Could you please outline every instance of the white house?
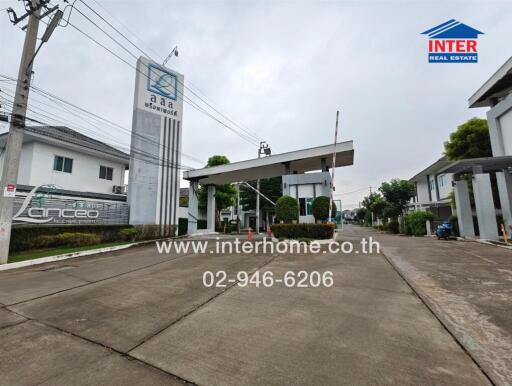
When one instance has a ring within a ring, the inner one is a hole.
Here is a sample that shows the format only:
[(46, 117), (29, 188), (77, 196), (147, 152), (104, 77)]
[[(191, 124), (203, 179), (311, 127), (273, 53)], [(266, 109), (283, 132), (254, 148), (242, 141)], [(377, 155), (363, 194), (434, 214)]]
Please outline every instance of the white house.
[[(36, 186), (46, 184), (52, 184), (67, 190), (110, 194), (116, 191), (113, 186), (124, 186), (125, 171), (129, 163), (129, 155), (103, 143), (66, 127), (39, 126), (35, 127), (26, 127), (21, 153), (18, 180), (18, 185)], [(0, 134), (0, 166), (3, 165), (7, 133)]]
[[(66, 127), (56, 126), (33, 126), (25, 128), (21, 152), (14, 210), (14, 220), (18, 219), (22, 222), (37, 223), (57, 222), (62, 223), (128, 223), (128, 206), (126, 202), (125, 173), (129, 164), (129, 155), (106, 144)], [(71, 217), (72, 209), (93, 209), (97, 215), (86, 219), (80, 218), (80, 212), (78, 218)], [(8, 133), (0, 134), (0, 171), (3, 166)], [(57, 215), (43, 215), (48, 205)], [(30, 202), (22, 212), (17, 213), (27, 198)], [(59, 216), (63, 210), (66, 216)]]
[(442, 220), (447, 220), (452, 215), (451, 200), (453, 174), (442, 172), (443, 168), (451, 163), (445, 157), (443, 157), (438, 160), (421, 171), (409, 180), (416, 184), (416, 195), (411, 200), (410, 209), (415, 210), (429, 210)]

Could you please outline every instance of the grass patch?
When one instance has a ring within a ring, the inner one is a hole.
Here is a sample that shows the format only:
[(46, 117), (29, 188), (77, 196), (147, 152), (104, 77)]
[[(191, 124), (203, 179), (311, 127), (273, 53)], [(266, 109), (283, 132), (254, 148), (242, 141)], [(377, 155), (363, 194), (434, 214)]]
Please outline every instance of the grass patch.
[(123, 241), (119, 242), (114, 242), (83, 246), (73, 247), (63, 247), (44, 249), (35, 250), (19, 252), (9, 255), (8, 259), (8, 263), (11, 263), (29, 260), (45, 257), (64, 254), (108, 247), (129, 244), (130, 242)]

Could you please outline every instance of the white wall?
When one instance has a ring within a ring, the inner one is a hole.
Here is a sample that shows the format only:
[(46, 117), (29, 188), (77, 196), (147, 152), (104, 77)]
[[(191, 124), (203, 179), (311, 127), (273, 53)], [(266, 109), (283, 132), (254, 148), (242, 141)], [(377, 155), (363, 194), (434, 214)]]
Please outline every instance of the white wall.
[(430, 201), (429, 196), (429, 190), (430, 188), (428, 183), (426, 177), (421, 181), (417, 181), (417, 199), (419, 203), (427, 203)]
[[(18, 184), (31, 185), (54, 184), (63, 189), (100, 193), (112, 193), (112, 187), (115, 185), (123, 185), (125, 167), (122, 163), (118, 163), (75, 151), (39, 142), (31, 142), (23, 144)], [(59, 172), (53, 170), (54, 160), (55, 155), (61, 156), (73, 159), (73, 164), (72, 173)], [(100, 165), (114, 168), (112, 181), (99, 178), (99, 171)]]
[(499, 121), (500, 125), (504, 151), (505, 155), (512, 155), (512, 108), (499, 117)]

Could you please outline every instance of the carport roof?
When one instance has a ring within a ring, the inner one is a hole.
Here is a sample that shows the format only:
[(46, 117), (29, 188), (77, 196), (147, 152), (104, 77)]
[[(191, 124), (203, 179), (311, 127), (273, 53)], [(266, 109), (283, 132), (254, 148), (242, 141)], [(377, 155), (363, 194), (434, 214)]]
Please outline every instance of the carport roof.
[(512, 167), (512, 156), (501, 156), (499, 157), (490, 157), (476, 158), (453, 161), (449, 164), (443, 168), (438, 171), (438, 174), (443, 173), (453, 173), (472, 172), (474, 168), (482, 167), (482, 172), (486, 172), (501, 171), (510, 167)]
[[(324, 158), (327, 166), (332, 167), (332, 155), (335, 149), (335, 144), (322, 146), (273, 155), (266, 157), (253, 159), (216, 166), (184, 171), (183, 178), (187, 180), (196, 180), (202, 183), (209, 184), (221, 184), (244, 181), (251, 181), (261, 178), (267, 178), (280, 176), (286, 174), (286, 165), (288, 164), (291, 172), (303, 173), (308, 171), (321, 170), (321, 159)], [(354, 153), (352, 140), (336, 144), (336, 167), (348, 166), (353, 164)]]

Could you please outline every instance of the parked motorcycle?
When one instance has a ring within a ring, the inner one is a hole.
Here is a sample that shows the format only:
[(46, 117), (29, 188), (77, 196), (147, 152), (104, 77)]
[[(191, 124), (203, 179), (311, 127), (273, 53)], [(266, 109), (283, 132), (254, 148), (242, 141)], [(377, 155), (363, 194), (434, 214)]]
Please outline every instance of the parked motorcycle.
[(436, 233), (438, 240), (442, 238), (446, 240), (452, 235), (452, 224), (448, 222), (445, 222), (437, 226)]

